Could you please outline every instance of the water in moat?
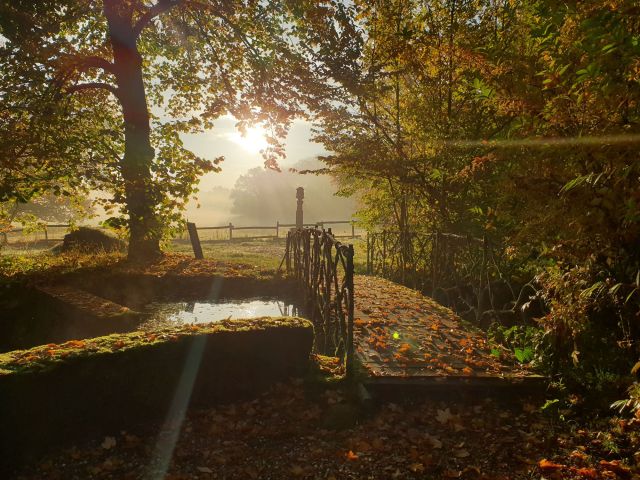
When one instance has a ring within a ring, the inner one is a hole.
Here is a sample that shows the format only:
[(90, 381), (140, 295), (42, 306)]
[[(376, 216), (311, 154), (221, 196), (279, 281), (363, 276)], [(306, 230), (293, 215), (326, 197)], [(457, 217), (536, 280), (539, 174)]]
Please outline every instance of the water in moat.
[(207, 323), (230, 319), (255, 318), (269, 316), (292, 316), (300, 314), (299, 309), (290, 303), (282, 300), (270, 298), (251, 298), (242, 300), (222, 299), (215, 301), (206, 300), (185, 302), (155, 302), (148, 304), (144, 310), (147, 319), (140, 325), (141, 329), (150, 329), (173, 325)]

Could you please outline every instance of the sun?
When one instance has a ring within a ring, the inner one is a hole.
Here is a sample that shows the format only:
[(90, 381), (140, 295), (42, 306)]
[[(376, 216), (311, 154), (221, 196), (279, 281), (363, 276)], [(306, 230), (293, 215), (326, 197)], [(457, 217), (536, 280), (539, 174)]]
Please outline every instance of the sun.
[(247, 129), (244, 135), (239, 132), (235, 132), (230, 135), (230, 139), (248, 152), (256, 154), (265, 149), (268, 145), (266, 138), (266, 131), (260, 126), (255, 126)]

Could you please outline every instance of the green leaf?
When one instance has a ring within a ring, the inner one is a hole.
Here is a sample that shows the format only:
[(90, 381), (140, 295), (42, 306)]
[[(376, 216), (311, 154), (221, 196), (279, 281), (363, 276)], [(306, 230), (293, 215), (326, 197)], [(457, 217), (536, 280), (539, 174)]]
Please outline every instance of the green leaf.
[(444, 175), (444, 173), (440, 170), (436, 168), (434, 168), (430, 173), (430, 178), (433, 180), (439, 180), (443, 179)]
[(617, 283), (609, 289), (609, 294), (612, 295), (616, 295), (618, 291), (623, 285), (622, 283)]
[(585, 289), (580, 293), (580, 297), (583, 298), (588, 298), (592, 296), (596, 296), (596, 297), (604, 290), (605, 286), (604, 282), (600, 281), (598, 281), (589, 287)]
[(557, 406), (557, 404), (561, 401), (558, 399), (555, 399), (551, 400), (547, 400), (540, 409), (543, 411), (550, 409), (552, 407)]
[(590, 173), (585, 175), (581, 175), (573, 179), (568, 182), (561, 188), (560, 193), (565, 193), (570, 191), (584, 184), (589, 182), (593, 175), (594, 174)]
[(515, 348), (514, 350), (514, 354), (517, 360), (521, 363), (526, 363), (530, 362), (533, 358), (533, 349), (530, 347), (526, 347), (524, 348)]

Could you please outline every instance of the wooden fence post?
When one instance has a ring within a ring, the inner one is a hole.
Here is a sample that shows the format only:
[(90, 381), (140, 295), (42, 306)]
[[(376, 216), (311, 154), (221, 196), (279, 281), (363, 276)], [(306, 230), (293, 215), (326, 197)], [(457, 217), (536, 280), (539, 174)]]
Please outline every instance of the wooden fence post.
[(230, 221), (229, 226), (229, 240), (231, 241), (233, 238), (233, 225)]
[(351, 237), (352, 239), (355, 238), (355, 222), (352, 221), (351, 224), (351, 228), (352, 232)]
[(276, 238), (279, 238), (279, 226), (280, 228), (279, 219), (276, 223)]
[(197, 231), (196, 224), (191, 222), (187, 222), (187, 227), (192, 246), (194, 253), (195, 259), (203, 259), (204, 257), (201, 246)]
[(297, 207), (296, 212), (296, 228), (301, 229), (304, 227), (303, 212), (304, 187), (298, 187), (296, 190)]

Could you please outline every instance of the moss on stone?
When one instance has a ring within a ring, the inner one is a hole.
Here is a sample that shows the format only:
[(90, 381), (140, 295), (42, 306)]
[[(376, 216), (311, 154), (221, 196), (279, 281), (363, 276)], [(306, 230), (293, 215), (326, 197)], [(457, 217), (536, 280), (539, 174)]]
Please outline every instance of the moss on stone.
[(0, 354), (0, 376), (41, 371), (72, 361), (78, 358), (122, 352), (146, 346), (175, 341), (181, 338), (199, 335), (208, 335), (223, 332), (261, 331), (276, 327), (281, 328), (313, 328), (309, 321), (298, 317), (258, 317), (260, 318), (226, 320), (207, 324), (191, 324), (165, 328), (150, 332), (137, 331), (128, 333), (121, 333), (81, 340), (72, 340), (58, 344), (47, 344), (24, 350), (16, 350)]

